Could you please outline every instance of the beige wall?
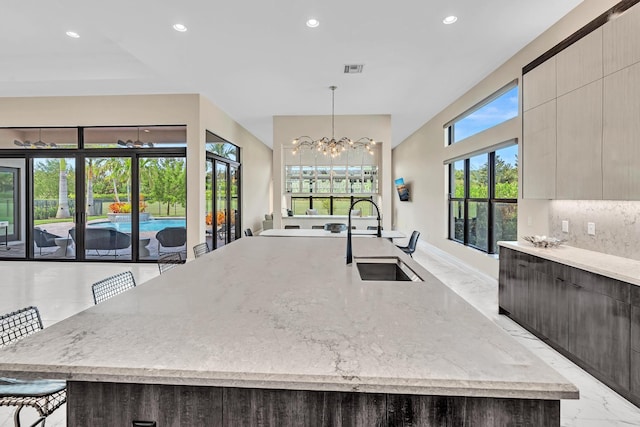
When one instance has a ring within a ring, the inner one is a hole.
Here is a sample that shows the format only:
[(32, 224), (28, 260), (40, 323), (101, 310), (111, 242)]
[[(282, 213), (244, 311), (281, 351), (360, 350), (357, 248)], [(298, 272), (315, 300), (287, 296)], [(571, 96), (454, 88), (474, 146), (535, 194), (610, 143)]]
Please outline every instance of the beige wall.
[[(243, 208), (242, 226), (255, 228), (263, 211), (269, 210), (269, 198), (263, 190), (268, 187), (271, 179), (271, 150), (233, 120), (228, 115), (198, 94), (147, 95), (13, 98), (0, 98), (0, 127), (93, 126), (126, 125), (187, 125), (187, 223), (188, 227), (187, 248), (205, 240), (205, 230), (202, 226), (205, 209), (204, 199), (205, 183), (204, 177), (205, 165), (205, 130), (210, 130), (242, 148), (243, 176), (242, 186)], [(192, 252), (188, 250), (188, 255), (192, 257)]]
[[(436, 115), (393, 150), (393, 176), (401, 176), (411, 184), (411, 202), (399, 202), (394, 200), (394, 224), (397, 229), (408, 232), (413, 229), (421, 230), (421, 239), (459, 258), (493, 277), (498, 277), (498, 260), (494, 257), (453, 242), (446, 238), (448, 229), (446, 172), (442, 162), (448, 159), (513, 138), (521, 139), (522, 132), (521, 115), (494, 128), (469, 138), (449, 147), (445, 147), (443, 126), (513, 80), (521, 81), (522, 67), (530, 62), (618, 2), (617, 0), (586, 0), (571, 12), (453, 103)], [(549, 202), (542, 200), (527, 200), (518, 198), (518, 236), (533, 234), (549, 234)], [(520, 148), (519, 159), (526, 163)]]
[[(351, 115), (347, 116), (335, 116), (336, 139), (345, 136), (355, 140), (365, 136), (382, 142), (380, 146), (381, 156), (379, 175), (379, 189), (381, 197), (380, 210), (383, 217), (383, 228), (391, 229), (393, 187), (391, 168), (391, 117), (387, 115)], [(283, 147), (291, 146), (291, 142), (294, 138), (305, 135), (317, 138), (324, 136), (331, 136), (331, 116), (274, 116), (273, 123), (274, 138), (273, 159), (273, 198), (274, 228), (280, 228), (283, 205), (284, 186), (283, 181), (283, 164), (282, 153)]]

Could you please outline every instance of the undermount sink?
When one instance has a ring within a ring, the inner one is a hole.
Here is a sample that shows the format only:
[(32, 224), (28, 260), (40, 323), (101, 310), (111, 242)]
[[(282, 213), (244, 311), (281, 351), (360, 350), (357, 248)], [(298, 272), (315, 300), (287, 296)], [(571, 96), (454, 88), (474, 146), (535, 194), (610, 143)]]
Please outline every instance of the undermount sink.
[(409, 267), (401, 260), (397, 257), (356, 257), (355, 260), (358, 271), (363, 281), (407, 281), (422, 282), (423, 280)]

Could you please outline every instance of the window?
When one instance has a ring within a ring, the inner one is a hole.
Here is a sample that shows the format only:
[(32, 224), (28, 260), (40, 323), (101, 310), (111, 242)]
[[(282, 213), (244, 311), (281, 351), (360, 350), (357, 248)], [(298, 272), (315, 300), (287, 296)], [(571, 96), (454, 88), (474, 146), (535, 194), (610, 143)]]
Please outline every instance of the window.
[[(306, 215), (307, 209), (315, 209), (319, 215), (348, 215), (349, 209), (353, 202), (362, 199), (373, 200), (373, 197), (337, 196), (295, 196), (291, 198), (292, 211), (294, 215)], [(376, 215), (371, 204), (360, 204), (355, 207), (361, 211), (361, 216), (371, 216)]]
[(286, 165), (285, 170), (285, 189), (289, 193), (352, 194), (377, 194), (378, 186), (378, 167), (374, 165), (351, 166), (339, 165)]
[(512, 83), (494, 94), (477, 106), (468, 111), (449, 125), (445, 126), (445, 130), (447, 133), (448, 144), (456, 143), (464, 139), (490, 128), (502, 123), (518, 115), (518, 85)]
[(518, 159), (517, 158), (518, 146), (514, 144), (489, 153), (472, 156), (449, 164), (449, 231), (450, 239), (492, 254), (497, 252), (497, 242), (501, 240), (517, 240)]

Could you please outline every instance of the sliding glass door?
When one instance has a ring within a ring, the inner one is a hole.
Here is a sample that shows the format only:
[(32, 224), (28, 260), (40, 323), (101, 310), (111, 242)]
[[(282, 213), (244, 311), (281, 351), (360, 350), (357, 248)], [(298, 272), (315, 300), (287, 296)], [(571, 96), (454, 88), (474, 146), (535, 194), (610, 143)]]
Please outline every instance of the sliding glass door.
[(17, 240), (19, 227), (20, 185), (20, 181), (19, 168), (1, 166), (4, 162), (0, 159), (0, 251), (5, 253), (11, 250), (9, 246), (8, 242)]
[(44, 157), (34, 156), (32, 163), (33, 170), (32, 177), (32, 198), (31, 202), (32, 210), (33, 258), (59, 259), (75, 259), (74, 246), (75, 248), (74, 236), (76, 224), (76, 159), (72, 157)]

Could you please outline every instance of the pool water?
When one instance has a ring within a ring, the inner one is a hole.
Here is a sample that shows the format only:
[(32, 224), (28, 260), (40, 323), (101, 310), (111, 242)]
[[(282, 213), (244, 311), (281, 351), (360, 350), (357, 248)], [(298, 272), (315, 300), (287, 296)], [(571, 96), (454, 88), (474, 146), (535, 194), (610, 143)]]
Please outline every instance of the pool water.
[[(158, 231), (170, 227), (186, 227), (186, 219), (156, 219), (152, 220), (139, 222), (139, 231)], [(127, 233), (131, 232), (131, 222), (112, 222), (107, 221), (88, 224), (89, 227), (104, 228), (113, 228), (119, 231)]]

